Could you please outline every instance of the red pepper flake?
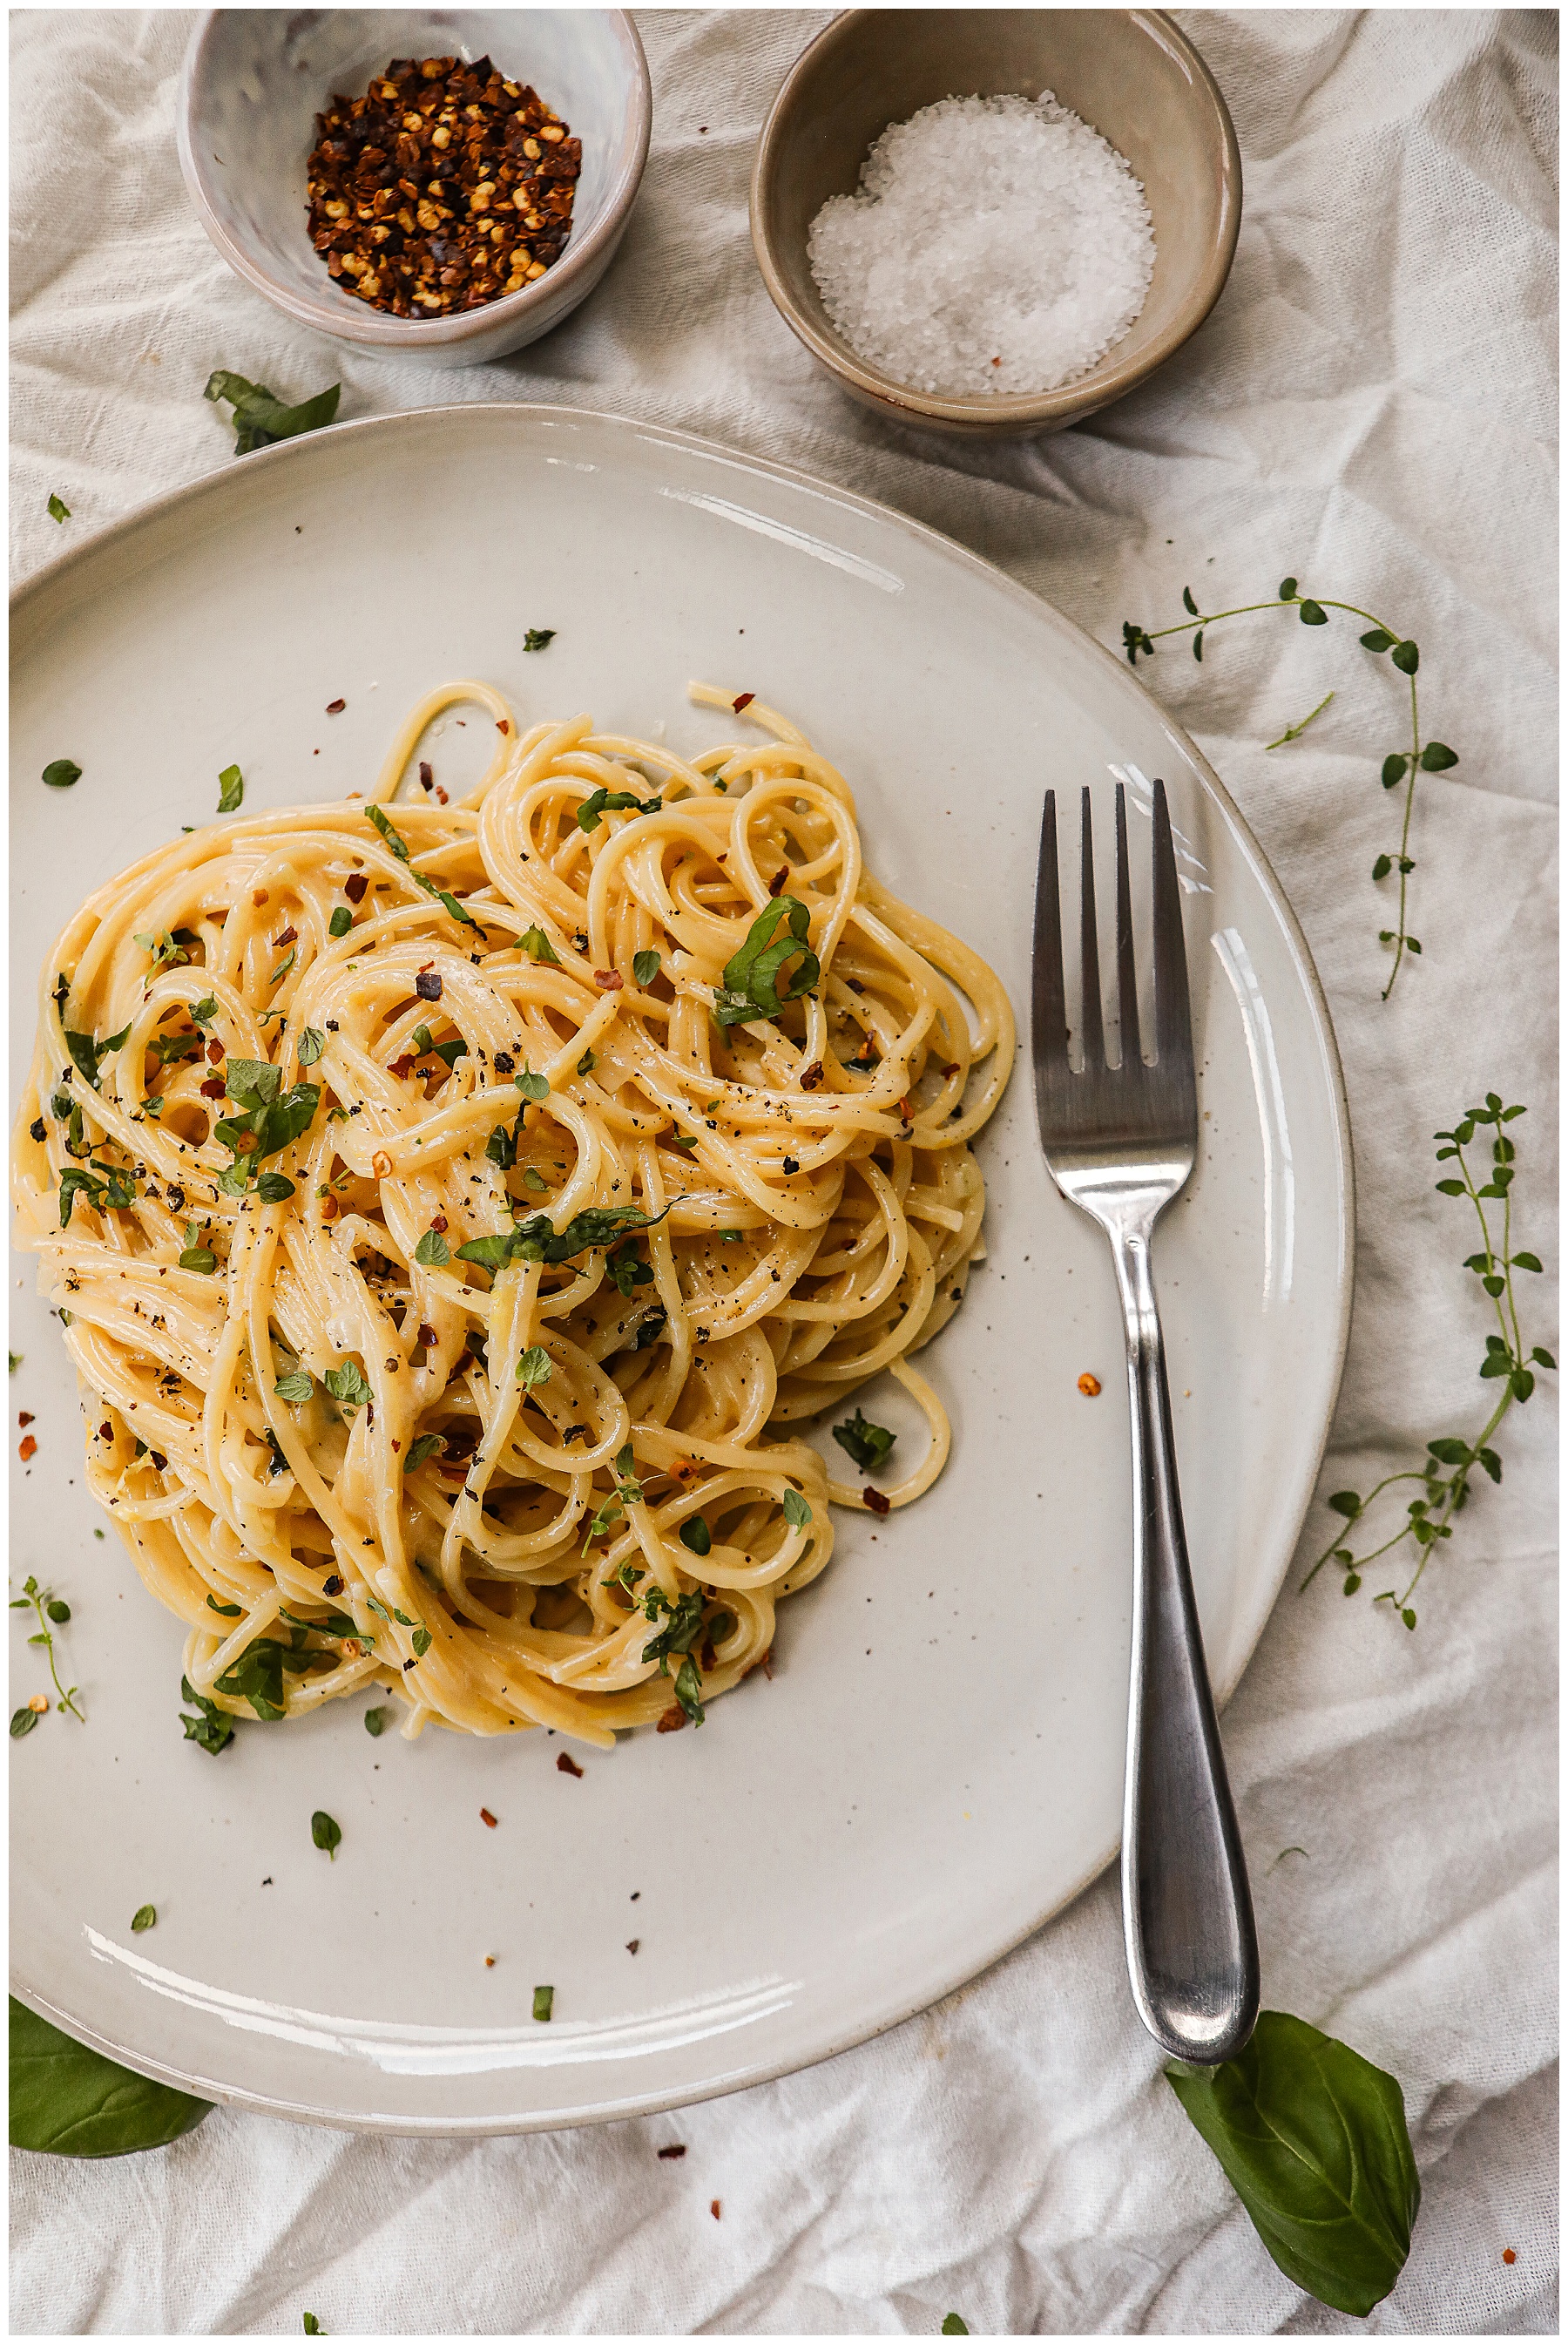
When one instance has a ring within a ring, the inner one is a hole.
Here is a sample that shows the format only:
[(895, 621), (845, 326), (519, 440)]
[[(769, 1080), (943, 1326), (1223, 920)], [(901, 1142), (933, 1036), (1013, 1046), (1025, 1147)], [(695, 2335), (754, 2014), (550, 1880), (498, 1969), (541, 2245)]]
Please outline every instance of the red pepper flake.
[(1099, 1379), (1090, 1371), (1086, 1371), (1078, 1378), (1078, 1388), (1081, 1393), (1087, 1397), (1098, 1397), (1102, 1388)]
[[(635, 1956), (641, 1942), (638, 1937), (627, 1942), (626, 1949), (629, 1955)], [(659, 2151), (660, 2156), (669, 2152)]]
[(225, 1046), (222, 1041), (215, 1038), (207, 1043), (206, 1054), (208, 1063), (215, 1066), (219, 1065), (225, 1056)]
[(1515, 2251), (1511, 2248), (1503, 2249), (1502, 2259), (1505, 2265), (1513, 2265), (1516, 2259)]
[(421, 786), (428, 792), (433, 786), (433, 768), (427, 761), (421, 761), (419, 767), (419, 778)]
[(446, 1216), (438, 1214), (432, 1218), (430, 1227), (436, 1233), (444, 1235), (447, 1231), (448, 1222)]
[(912, 1111), (907, 1096), (898, 1102), (899, 1111), (902, 1120), (906, 1125), (912, 1124)]
[(331, 714), (336, 714), (343, 712), (346, 707), (346, 700), (340, 697), (327, 704), (325, 712)]
[(436, 1347), (437, 1339), (435, 1329), (422, 1322), (417, 1330), (417, 1339), (421, 1346), (428, 1349)]
[(740, 713), (755, 698), (754, 692), (747, 692), (738, 696), (732, 704), (734, 712)]
[(710, 2201), (710, 2214), (715, 2220), (719, 2220), (721, 2217), (721, 2202), (718, 2198)]
[(951, 1062), (942, 1066), (940, 1070), (943, 1079), (949, 1078), (955, 1074), (960, 1071), (960, 1062)]
[(504, 735), (509, 734), (510, 731), (509, 722), (506, 720), (498, 720), (496, 728)]
[(670, 2144), (659, 2148), (657, 2154), (661, 2160), (678, 2160), (687, 2154), (686, 2144)]
[(114, 1439), (113, 1426), (106, 1420), (98, 1427), (98, 1437), (105, 1441), (110, 1441)]
[(862, 1496), (866, 1508), (879, 1517), (886, 1517), (891, 1510), (890, 1500), (879, 1490), (868, 1484), (863, 1488)]
[(200, 1086), (200, 1094), (207, 1098), (220, 1099), (226, 1096), (226, 1082), (222, 1076), (214, 1076), (204, 1081)]
[(277, 936), (272, 940), (274, 949), (279, 949), (296, 941), (297, 937), (297, 931), (291, 924)]
[(800, 1079), (800, 1086), (803, 1091), (813, 1091), (820, 1086), (824, 1077), (824, 1064), (819, 1059), (810, 1065), (803, 1071)]
[(361, 872), (353, 874), (345, 881), (344, 893), (350, 902), (357, 904), (362, 901), (367, 892), (369, 883), (367, 874)]
[(435, 794), (439, 803), (445, 806), (448, 802), (448, 794), (444, 786), (437, 783), (435, 789)]
[(20, 1443), (18, 1452), (21, 1460), (25, 1462), (29, 1460), (36, 1452), (38, 1444), (35, 1437), (28, 1433)]
[(484, 1965), (487, 1968), (496, 1966), (496, 1956), (487, 1954), (484, 1958)]
[(564, 1751), (558, 1754), (557, 1766), (558, 1771), (579, 1778), (583, 1776), (584, 1769), (575, 1762), (568, 1752)]
[(17, 1420), (18, 1427), (24, 1429), (35, 1420), (35, 1412), (24, 1410), (19, 1412)]
[(395, 1077), (404, 1077), (412, 1072), (416, 1064), (416, 1058), (411, 1055), (406, 1054), (391, 1064), (389, 1070)]
[(769, 883), (769, 891), (770, 897), (778, 897), (789, 875), (788, 864), (780, 867)]
[(688, 1723), (686, 1713), (678, 1704), (672, 1704), (658, 1720), (657, 1730), (660, 1734), (682, 1730)]
[(623, 989), (624, 980), (620, 973), (613, 970), (595, 970), (594, 975), (595, 984), (602, 990), (608, 992)]
[(490, 1811), (482, 1807), (479, 1812), (481, 1821), (489, 1828), (496, 1828), (498, 1820)]

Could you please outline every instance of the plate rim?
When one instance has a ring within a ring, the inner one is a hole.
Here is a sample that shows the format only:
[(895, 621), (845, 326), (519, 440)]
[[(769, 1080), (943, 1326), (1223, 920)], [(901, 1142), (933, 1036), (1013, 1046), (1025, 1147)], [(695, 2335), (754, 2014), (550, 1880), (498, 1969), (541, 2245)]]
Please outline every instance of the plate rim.
[[(1251, 825), (1196, 743), (1135, 672), (1126, 674), (1117, 655), (1052, 602), (948, 534), (883, 502), (802, 470), (676, 428), (611, 410), (538, 401), (457, 400), (359, 418), (254, 452), (243, 460), (246, 468), (317, 461), (338, 433), (392, 437), (431, 422), (584, 423), (623, 430), (659, 446), (759, 474), (889, 525), (977, 573), (1022, 608), (1092, 651), (1114, 672), (1121, 691), (1131, 682), (1177, 741), (1230, 824), (1256, 881), (1279, 922), (1309, 1005), (1332, 1107), (1339, 1177), (1339, 1255), (1332, 1380), (1306, 1494), (1257, 1627), (1239, 1663), (1213, 1691), (1222, 1711), (1251, 1664), (1290, 1571), (1337, 1412), (1353, 1311), (1356, 1214), (1355, 1168), (1347, 1090), (1332, 1014), (1302, 924)], [(126, 2052), (112, 2037), (57, 2010), (45, 1995), (8, 1983), (12, 1996), (67, 2036), (139, 2076), (221, 2105), (334, 2130), (408, 2138), (507, 2137), (638, 2118), (694, 2106), (799, 2074), (890, 2032), (992, 1970), (1082, 1895), (1120, 1854), (1121, 1834), (1061, 1894), (977, 1964), (964, 1964), (940, 1985), (868, 2026), (853, 2026), (806, 2057), (789, 2056), (691, 2090), (658, 2091), (572, 2110), (457, 2117), (334, 2112), (257, 2091), (226, 2086), (200, 2074)], [(15, 633), (35, 602), (69, 583), (71, 573), (162, 518), (209, 498), (247, 493), (226, 464), (147, 500), (47, 561), (9, 591), (10, 656), (18, 661)]]

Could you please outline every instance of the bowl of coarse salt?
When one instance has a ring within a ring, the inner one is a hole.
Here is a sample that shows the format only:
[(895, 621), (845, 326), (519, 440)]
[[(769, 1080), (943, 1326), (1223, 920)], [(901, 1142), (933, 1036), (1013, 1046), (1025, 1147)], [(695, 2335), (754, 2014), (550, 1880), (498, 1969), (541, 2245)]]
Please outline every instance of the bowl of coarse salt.
[(1242, 181), (1235, 133), (1223, 97), (1194, 47), (1162, 11), (864, 9), (840, 15), (804, 51), (780, 87), (756, 151), (749, 199), (753, 247), (771, 298), (799, 339), (854, 398), (901, 420), (971, 437), (1026, 437), (1061, 429), (1112, 403), (1157, 369), (1202, 324), (1225, 285), (1239, 233)]

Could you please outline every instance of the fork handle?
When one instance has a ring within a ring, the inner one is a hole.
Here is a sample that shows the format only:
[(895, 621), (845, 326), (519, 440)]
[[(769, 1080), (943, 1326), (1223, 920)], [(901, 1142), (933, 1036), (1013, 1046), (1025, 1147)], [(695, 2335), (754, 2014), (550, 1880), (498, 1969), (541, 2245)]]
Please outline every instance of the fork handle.
[(1191, 2063), (1212, 2066), (1235, 2055), (1251, 2036), (1259, 2004), (1259, 1962), (1250, 1887), (1224, 1763), (1193, 1595), (1181, 1514), (1163, 1343), (1150, 1256), (1153, 1213), (1110, 1230), (1126, 1324), (1133, 1478), (1133, 1591), (1131, 1668), (1122, 1844), (1122, 1895), (1125, 1944), (1133, 1995), (1144, 2025), (1166, 2052)]

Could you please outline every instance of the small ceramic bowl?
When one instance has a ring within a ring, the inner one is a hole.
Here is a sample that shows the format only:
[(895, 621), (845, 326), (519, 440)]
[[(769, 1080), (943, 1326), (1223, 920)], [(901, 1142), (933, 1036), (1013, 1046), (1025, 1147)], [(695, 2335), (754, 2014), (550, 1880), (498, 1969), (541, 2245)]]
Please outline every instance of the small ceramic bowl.
[[(1228, 277), (1240, 226), (1241, 179), (1238, 145), (1226, 104), (1199, 54), (1162, 11), (1004, 9), (854, 10), (839, 16), (805, 50), (781, 86), (758, 146), (751, 179), (750, 220), (755, 253), (773, 301), (800, 340), (855, 399), (902, 420), (960, 435), (998, 439), (1053, 432), (1104, 408), (1149, 377), (1206, 318)], [(1128, 333), (1090, 372), (1059, 389), (1032, 396), (937, 397), (910, 388), (856, 354), (830, 322), (809, 264), (809, 226), (829, 197), (855, 193), (869, 147), (890, 125), (948, 96), (1038, 96), (1046, 88), (1111, 143), (1142, 184), (1152, 217), (1158, 254), (1146, 304)]]
[[(607, 268), (627, 224), (647, 158), (652, 116), (647, 58), (628, 11), (505, 8), (493, 10), (209, 11), (199, 16), (185, 58), (179, 99), (178, 149), (186, 186), (208, 235), (233, 270), (293, 320), (381, 356), (415, 358), (427, 366), (454, 368), (493, 360), (531, 341), (558, 324), (588, 293)], [(314, 118), (335, 92), (357, 96), (393, 56), (458, 56), (471, 63), (487, 53), (508, 77), (532, 85), (583, 145), (568, 245), (541, 279), (481, 308), (434, 319), (397, 318), (346, 293), (329, 276), (307, 233), (307, 163), (315, 140)]]

